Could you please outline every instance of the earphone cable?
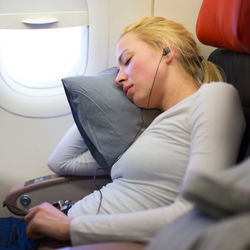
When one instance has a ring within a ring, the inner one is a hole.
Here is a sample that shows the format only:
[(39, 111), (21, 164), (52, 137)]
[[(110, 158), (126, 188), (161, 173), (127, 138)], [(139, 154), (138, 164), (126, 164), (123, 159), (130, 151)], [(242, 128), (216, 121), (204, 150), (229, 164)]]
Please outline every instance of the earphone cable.
[(154, 77), (151, 88), (149, 94), (147, 105), (148, 106), (146, 106), (148, 110), (150, 102), (150, 101), (153, 89), (153, 88), (155, 84), (156, 77), (159, 69), (160, 64), (164, 55), (163, 53), (162, 55), (157, 66), (157, 67)]
[[(141, 116), (142, 122), (140, 128), (137, 132), (131, 143), (130, 142), (125, 151), (132, 145), (141, 133), (146, 124), (143, 113), (144, 113), (144, 109), (142, 107), (141, 112)], [(157, 66), (157, 67), (153, 80), (151, 88), (149, 93), (148, 100), (146, 108), (147, 110), (149, 107), (151, 97), (153, 88), (155, 83), (156, 78), (159, 68), (161, 62), (164, 55), (163, 53), (162, 55)], [(96, 174), (97, 170), (100, 170), (104, 168), (98, 168), (100, 169), (96, 169), (94, 175), (94, 183), (96, 187), (100, 194), (100, 199), (98, 207), (96, 214), (99, 214), (102, 202), (103, 196), (101, 190), (97, 184), (96, 183)], [(110, 169), (120, 158), (122, 154), (120, 154), (115, 160), (113, 164), (108, 168)]]

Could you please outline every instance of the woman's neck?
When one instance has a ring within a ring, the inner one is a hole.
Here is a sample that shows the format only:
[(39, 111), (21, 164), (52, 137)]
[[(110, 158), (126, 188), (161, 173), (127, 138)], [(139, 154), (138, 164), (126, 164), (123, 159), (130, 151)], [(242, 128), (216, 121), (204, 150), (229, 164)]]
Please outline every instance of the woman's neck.
[(160, 105), (160, 110), (165, 111), (172, 107), (189, 96), (195, 93), (199, 88), (190, 74), (189, 74), (182, 68), (178, 68), (178, 70), (173, 69), (169, 74), (164, 85), (164, 89), (162, 99), (162, 101)]

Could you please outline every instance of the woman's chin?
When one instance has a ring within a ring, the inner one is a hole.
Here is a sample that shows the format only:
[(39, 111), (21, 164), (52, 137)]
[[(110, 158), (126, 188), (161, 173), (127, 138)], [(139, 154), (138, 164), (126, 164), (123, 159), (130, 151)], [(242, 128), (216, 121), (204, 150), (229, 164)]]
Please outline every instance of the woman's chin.
[(147, 108), (147, 103), (137, 100), (132, 100), (132, 101), (136, 106), (140, 108), (145, 108), (143, 109)]

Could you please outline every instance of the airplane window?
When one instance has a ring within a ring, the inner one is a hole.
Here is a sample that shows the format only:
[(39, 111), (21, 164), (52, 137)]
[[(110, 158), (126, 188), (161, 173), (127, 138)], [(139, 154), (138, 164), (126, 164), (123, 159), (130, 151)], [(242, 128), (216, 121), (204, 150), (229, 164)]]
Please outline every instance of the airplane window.
[(40, 118), (55, 117), (70, 114), (70, 110), (62, 84), (61, 79), (65, 77), (85, 74), (88, 62), (88, 42), (89, 26), (78, 27), (41, 29), (0, 29), (0, 108), (13, 114), (34, 118)]
[[(54, 29), (39, 29), (17, 30), (0, 30), (0, 46), (1, 68), (1, 74), (4, 82), (16, 90), (25, 94), (38, 94), (39, 90), (51, 88), (62, 87), (61, 78), (78, 74), (83, 74), (85, 70), (87, 62), (88, 26), (83, 27), (60, 28)], [(40, 95), (45, 95), (45, 91)]]

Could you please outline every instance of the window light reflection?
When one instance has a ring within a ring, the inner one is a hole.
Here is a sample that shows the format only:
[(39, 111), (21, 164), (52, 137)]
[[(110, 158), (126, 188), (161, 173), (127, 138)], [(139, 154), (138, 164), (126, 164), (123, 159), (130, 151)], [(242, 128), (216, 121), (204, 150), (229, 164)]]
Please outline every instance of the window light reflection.
[[(1, 63), (6, 74), (15, 82), (29, 88), (46, 88), (59, 86), (61, 78), (72, 75), (81, 73), (83, 72), (79, 72), (79, 65), (81, 65), (81, 69), (82, 71), (83, 60), (86, 65), (87, 52), (82, 49), (86, 47), (87, 39), (87, 27), (74, 27), (72, 28), (44, 29), (14, 30), (0, 30), (0, 43)], [(85, 42), (85, 47), (83, 46)]]

